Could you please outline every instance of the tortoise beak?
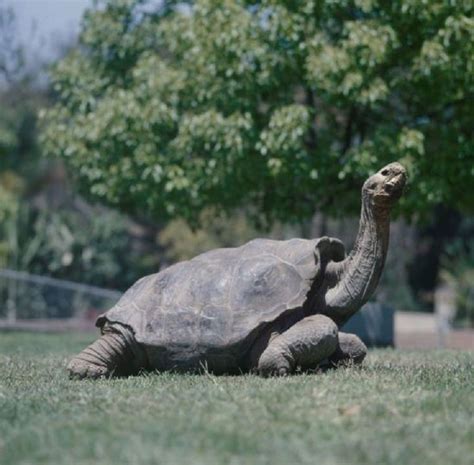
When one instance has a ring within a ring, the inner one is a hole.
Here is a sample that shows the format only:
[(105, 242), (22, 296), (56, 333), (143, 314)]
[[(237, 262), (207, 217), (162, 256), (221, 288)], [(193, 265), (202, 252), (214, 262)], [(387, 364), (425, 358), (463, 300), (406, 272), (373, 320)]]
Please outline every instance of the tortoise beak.
[(384, 189), (388, 194), (394, 194), (396, 195), (401, 194), (406, 183), (407, 176), (406, 171), (404, 167), (398, 163), (394, 163), (390, 165), (392, 173), (393, 173), (387, 181), (385, 182)]

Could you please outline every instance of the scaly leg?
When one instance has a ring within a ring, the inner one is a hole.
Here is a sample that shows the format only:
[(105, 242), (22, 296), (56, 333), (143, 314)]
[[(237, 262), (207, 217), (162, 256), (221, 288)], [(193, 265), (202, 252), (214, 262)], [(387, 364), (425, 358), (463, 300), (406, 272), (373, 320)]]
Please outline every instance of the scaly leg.
[(144, 365), (144, 361), (143, 352), (136, 342), (131, 330), (123, 326), (117, 327), (106, 324), (102, 329), (102, 336), (71, 360), (67, 368), (71, 379), (93, 378), (92, 379), (107, 377), (128, 375), (137, 373)]
[(338, 329), (336, 324), (329, 318), (323, 315), (312, 315), (301, 320), (282, 333), (271, 340), (259, 358), (257, 366), (258, 373), (264, 376), (279, 375), (284, 375), (292, 373), (298, 365), (304, 368), (312, 366), (316, 366), (322, 361), (331, 356), (338, 346)]
[(360, 338), (354, 334), (339, 332), (339, 343), (336, 350), (329, 358), (329, 362), (335, 365), (349, 365), (353, 364), (357, 365), (362, 363), (367, 353), (367, 348)]

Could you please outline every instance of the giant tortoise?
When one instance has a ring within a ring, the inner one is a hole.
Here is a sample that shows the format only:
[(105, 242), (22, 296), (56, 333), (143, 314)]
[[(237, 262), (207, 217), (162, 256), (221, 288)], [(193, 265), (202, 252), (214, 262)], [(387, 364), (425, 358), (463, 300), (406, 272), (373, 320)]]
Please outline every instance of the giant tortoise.
[(391, 163), (369, 178), (362, 187), (362, 208), (359, 231), (352, 252), (347, 256), (340, 240), (332, 238), (277, 240), (255, 239), (240, 247), (212, 250), (139, 280), (123, 296), (114, 307), (99, 317), (96, 324), (101, 330), (101, 337), (71, 360), (67, 368), (72, 378), (94, 378), (136, 374), (142, 370), (189, 372), (208, 370), (213, 373), (240, 373), (254, 371), (264, 376), (289, 374), (298, 369), (316, 368), (322, 363), (362, 362), (367, 350), (358, 337), (338, 330), (370, 297), (378, 284), (387, 251), (389, 235), (389, 212), (401, 195), (406, 179), (405, 169), (398, 163)]

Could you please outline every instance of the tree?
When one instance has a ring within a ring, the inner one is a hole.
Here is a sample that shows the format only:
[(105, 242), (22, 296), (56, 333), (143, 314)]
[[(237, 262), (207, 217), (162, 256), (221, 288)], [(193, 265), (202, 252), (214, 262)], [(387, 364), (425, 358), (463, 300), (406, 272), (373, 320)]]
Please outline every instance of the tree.
[(271, 1), (201, 0), (173, 9), (174, 2), (164, 2), (167, 8), (153, 11), (141, 0), (102, 1), (84, 16), (79, 47), (56, 65), (52, 74), (58, 103), (44, 114), (43, 145), (49, 154), (60, 155), (73, 169), (85, 190), (105, 202), (158, 218), (179, 217), (194, 220), (209, 205), (225, 211), (248, 205), (268, 219), (297, 220), (311, 216), (316, 209), (337, 213), (356, 210), (359, 200), (354, 194), (367, 174), (396, 159), (405, 162), (414, 181), (400, 208), (409, 214), (426, 211), (440, 202), (459, 209), (472, 210), (474, 190), (473, 98), (474, 94), (474, 26), (472, 2), (396, 0)]
[(0, 3), (0, 85), (4, 85), (21, 75), (24, 69), (24, 57), (23, 50), (17, 40), (16, 35), (16, 31), (17, 27), (16, 23), (16, 19), (12, 9), (4, 6)]
[[(47, 89), (34, 78), (40, 74), (39, 63), (35, 63), (36, 68), (22, 59), (26, 55), (18, 39), (15, 17), (10, 9), (3, 7), (0, 0), (0, 268), (8, 268), (114, 288), (125, 289), (141, 276), (157, 269), (160, 259), (154, 239), (155, 230), (138, 224), (125, 216), (100, 206), (87, 205), (77, 194), (64, 172), (62, 160), (47, 160), (43, 158), (38, 143), (37, 118), (38, 109), (48, 104), (50, 99)], [(0, 284), (0, 293), (5, 284), (4, 279)]]

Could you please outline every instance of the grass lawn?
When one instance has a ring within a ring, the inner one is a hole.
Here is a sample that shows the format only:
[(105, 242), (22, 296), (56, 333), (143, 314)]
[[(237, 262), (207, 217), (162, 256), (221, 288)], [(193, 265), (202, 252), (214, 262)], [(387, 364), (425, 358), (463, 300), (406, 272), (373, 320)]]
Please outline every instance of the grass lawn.
[(0, 333), (0, 461), (1, 465), (18, 464), (206, 464), (360, 464), (473, 465), (474, 458), (474, 353), (446, 351), (409, 352), (378, 350), (370, 353), (364, 367), (360, 369), (348, 368), (317, 374), (275, 379), (262, 379), (255, 376), (228, 377), (158, 374), (116, 380), (92, 381), (68, 381), (64, 368), (67, 358), (92, 340), (92, 335), (47, 335), (23, 333)]

